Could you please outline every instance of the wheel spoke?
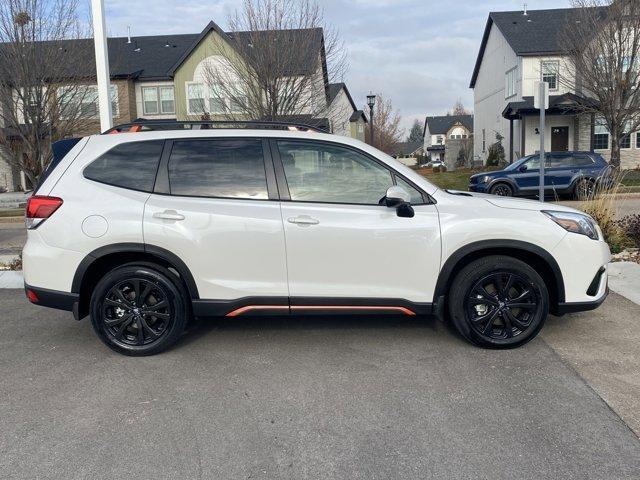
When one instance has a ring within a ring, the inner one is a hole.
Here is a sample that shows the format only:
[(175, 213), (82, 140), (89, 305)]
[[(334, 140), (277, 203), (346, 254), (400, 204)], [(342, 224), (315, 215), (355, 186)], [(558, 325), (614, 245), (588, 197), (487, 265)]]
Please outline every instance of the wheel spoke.
[(142, 311), (141, 314), (146, 317), (154, 317), (160, 319), (166, 320), (170, 319), (171, 315), (167, 313), (163, 313), (152, 311)]
[(523, 322), (514, 315), (509, 309), (505, 309), (504, 311), (505, 313), (505, 317), (508, 317), (511, 324), (515, 325), (515, 327), (522, 331), (524, 331), (529, 326), (527, 323)]
[(131, 302), (125, 297), (122, 291), (118, 288), (116, 288), (115, 291), (116, 296), (127, 306), (129, 307), (131, 306)]
[(134, 299), (136, 306), (140, 306), (141, 305), (140, 300), (140, 281), (136, 279), (132, 282), (134, 289)]
[(516, 303), (518, 303), (525, 299), (531, 295), (531, 291), (529, 289), (525, 289), (521, 294), (514, 298), (509, 300), (509, 304)]
[(507, 305), (511, 308), (517, 308), (521, 309), (530, 310), (537, 308), (537, 304), (533, 303), (510, 303)]
[(115, 335), (116, 339), (122, 339), (123, 334), (125, 329), (131, 324), (133, 320), (133, 316), (131, 315), (127, 321), (122, 323), (119, 328)]
[(488, 303), (495, 306), (499, 304), (498, 303), (497, 299), (493, 295), (488, 292), (484, 286), (481, 285), (476, 288), (477, 293), (481, 296), (484, 301), (483, 303)]
[(496, 310), (491, 315), (487, 315), (489, 316), (489, 318), (486, 323), (482, 329), (482, 333), (485, 335), (490, 335), (492, 330), (494, 320), (496, 319), (500, 311)]
[(145, 282), (145, 287), (140, 296), (138, 304), (140, 306), (142, 306), (149, 295), (150, 294), (153, 287), (151, 284)]
[(145, 306), (145, 311), (148, 312), (153, 312), (159, 310), (159, 309), (167, 307), (168, 305), (167, 301), (163, 300), (153, 305)]
[(104, 302), (105, 304), (106, 305), (115, 307), (120, 308), (129, 308), (129, 305), (123, 302), (114, 300), (110, 298), (106, 298)]
[(133, 317), (133, 314), (128, 314), (121, 317), (113, 319), (104, 319), (104, 323), (107, 327), (111, 327), (119, 325), (124, 322), (125, 322)]
[(507, 278), (507, 282), (503, 285), (501, 292), (504, 298), (509, 298), (509, 292), (511, 289), (513, 285), (514, 281), (514, 276), (510, 273)]
[(141, 325), (142, 323), (142, 328), (148, 332), (152, 337), (157, 338), (161, 335), (158, 333), (149, 326), (144, 318), (143, 317), (140, 321)]
[(144, 329), (141, 323), (142, 323), (141, 319), (139, 318), (136, 323), (137, 329), (137, 341), (138, 345), (140, 345), (144, 344)]
[(506, 311), (503, 311), (501, 315), (502, 320), (503, 318), (504, 324), (505, 335), (508, 339), (513, 337), (513, 330), (511, 320), (510, 313)]

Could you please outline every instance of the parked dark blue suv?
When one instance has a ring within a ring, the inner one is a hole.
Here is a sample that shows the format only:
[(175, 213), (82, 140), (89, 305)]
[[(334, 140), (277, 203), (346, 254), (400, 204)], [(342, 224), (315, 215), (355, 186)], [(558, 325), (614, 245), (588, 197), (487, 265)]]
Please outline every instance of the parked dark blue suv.
[[(609, 165), (601, 155), (591, 152), (554, 152), (545, 154), (545, 195), (564, 195), (568, 194), (580, 199), (589, 197), (595, 192), (596, 186), (606, 188), (610, 186), (611, 180)], [(469, 191), (493, 194), (503, 196), (537, 196), (539, 191), (539, 155), (535, 154), (520, 159), (502, 170), (476, 174), (470, 177)]]

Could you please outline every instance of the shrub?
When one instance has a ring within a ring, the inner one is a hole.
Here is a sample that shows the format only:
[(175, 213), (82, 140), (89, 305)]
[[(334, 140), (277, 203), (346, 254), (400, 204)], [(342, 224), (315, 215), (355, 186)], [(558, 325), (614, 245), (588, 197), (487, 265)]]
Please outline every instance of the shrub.
[(503, 136), (496, 132), (496, 142), (489, 146), (488, 154), (486, 162), (487, 166), (500, 166), (506, 164), (506, 159), (505, 152), (504, 148), (502, 144)]
[(620, 227), (632, 243), (636, 247), (640, 248), (640, 214), (634, 214), (632, 215), (628, 215), (618, 222)]

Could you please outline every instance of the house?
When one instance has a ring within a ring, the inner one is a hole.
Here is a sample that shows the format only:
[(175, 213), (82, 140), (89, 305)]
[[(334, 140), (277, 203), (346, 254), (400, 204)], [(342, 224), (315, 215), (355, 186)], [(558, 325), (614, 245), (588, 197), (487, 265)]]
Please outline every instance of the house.
[(365, 127), (368, 122), (365, 113), (357, 108), (345, 83), (333, 83), (328, 85), (328, 100), (329, 104), (328, 117), (331, 132), (335, 134), (355, 138), (365, 142)]
[[(577, 107), (578, 101), (588, 101), (566, 87), (561, 77), (572, 74), (565, 66), (565, 59), (556, 33), (565, 27), (574, 8), (559, 9), (495, 12), (489, 14), (470, 84), (474, 94), (474, 129), (476, 133), (474, 156), (486, 161), (489, 146), (496, 141), (496, 133), (504, 138), (502, 142), (509, 162), (523, 156), (535, 153), (540, 147), (539, 111), (532, 107), (536, 82), (543, 80), (548, 82), (550, 91), (550, 104), (546, 114), (545, 151), (595, 151), (608, 158), (610, 154), (610, 137), (604, 122), (595, 116), (581, 113)], [(640, 133), (631, 132), (623, 141), (621, 156), (622, 167), (633, 167), (640, 162)]]
[(407, 166), (413, 166), (418, 164), (418, 158), (422, 156), (424, 151), (424, 147), (423, 140), (418, 140), (414, 141), (409, 141), (401, 142), (396, 145), (394, 157)]
[[(218, 68), (226, 62), (239, 61), (233, 40), (249, 41), (250, 32), (225, 32), (212, 21), (200, 33), (190, 34), (108, 38), (108, 45), (111, 81), (111, 97), (115, 124), (127, 123), (140, 118), (151, 120), (199, 120), (204, 116), (214, 119), (225, 119), (223, 112), (233, 111), (232, 99), (214, 98), (205, 78), (209, 68)], [(303, 45), (295, 54), (301, 61), (292, 62), (296, 69), (289, 74), (296, 76), (312, 74), (318, 81), (311, 82), (316, 91), (312, 92), (316, 106), (315, 111), (301, 111), (299, 115), (288, 117), (282, 120), (324, 127), (336, 133), (364, 140), (364, 127), (368, 118), (357, 108), (345, 84), (329, 84), (324, 49), (324, 36), (322, 28), (306, 30), (289, 30), (258, 32), (269, 36), (270, 41), (281, 43), (283, 51), (288, 51), (291, 44)], [(87, 95), (83, 95), (81, 109), (86, 117), (85, 127), (78, 135), (99, 133), (99, 125), (97, 93), (93, 39), (68, 40), (74, 44), (72, 50), (77, 58), (71, 59), (69, 77), (87, 82)], [(24, 179), (0, 157), (0, 186), (10, 191), (25, 183)], [(304, 41), (297, 41), (297, 36), (304, 36)]]
[(436, 116), (426, 117), (424, 131), (424, 150), (431, 160), (439, 160), (447, 163), (447, 167), (452, 169), (457, 158), (460, 145), (463, 140), (473, 139), (474, 123), (474, 115), (446, 115), (444, 116)]

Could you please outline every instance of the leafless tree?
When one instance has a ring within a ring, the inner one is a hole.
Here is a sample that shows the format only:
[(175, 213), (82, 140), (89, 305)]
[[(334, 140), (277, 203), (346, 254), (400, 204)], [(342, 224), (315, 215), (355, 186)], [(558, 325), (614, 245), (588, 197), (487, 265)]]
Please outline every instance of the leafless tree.
[(457, 115), (455, 116), (462, 115), (468, 115), (469, 113), (465, 108), (460, 98), (458, 98), (455, 103), (453, 109), (452, 115)]
[(205, 75), (211, 102), (210, 110), (212, 115), (221, 114), (224, 118), (278, 120), (297, 116), (314, 117), (328, 116), (327, 103), (327, 84), (342, 79), (346, 65), (343, 45), (336, 30), (325, 23), (322, 10), (314, 0), (244, 0), (242, 5), (228, 20), (229, 33), (218, 32), (222, 38), (221, 44), (215, 45), (216, 50), (228, 53), (218, 57), (207, 66)]
[(611, 165), (619, 169), (621, 141), (625, 136), (640, 128), (640, 22), (635, 0), (576, 0), (572, 3), (576, 9), (565, 28), (559, 34), (559, 42), (566, 53), (562, 71), (566, 73), (560, 77), (561, 84), (585, 99), (578, 104), (578, 109), (583, 113), (601, 117), (609, 130), (611, 139)]
[[(398, 144), (401, 140), (404, 131), (400, 127), (401, 118), (398, 112), (394, 108), (391, 100), (378, 93), (373, 115), (373, 123), (374, 137), (373, 146), (381, 150), (390, 155), (394, 154)], [(365, 139), (367, 143), (371, 144), (370, 134), (370, 130), (366, 129)]]
[(67, 137), (76, 130), (86, 116), (82, 109), (83, 100), (92, 93), (82, 86), (83, 79), (73, 78), (72, 73), (83, 69), (77, 64), (91, 61), (79, 52), (80, 44), (64, 40), (83, 38), (87, 36), (78, 17), (79, 0), (1, 0), (0, 5), (0, 127), (0, 155), (11, 165), (24, 172), (30, 185), (34, 186), (51, 156), (51, 142)]

